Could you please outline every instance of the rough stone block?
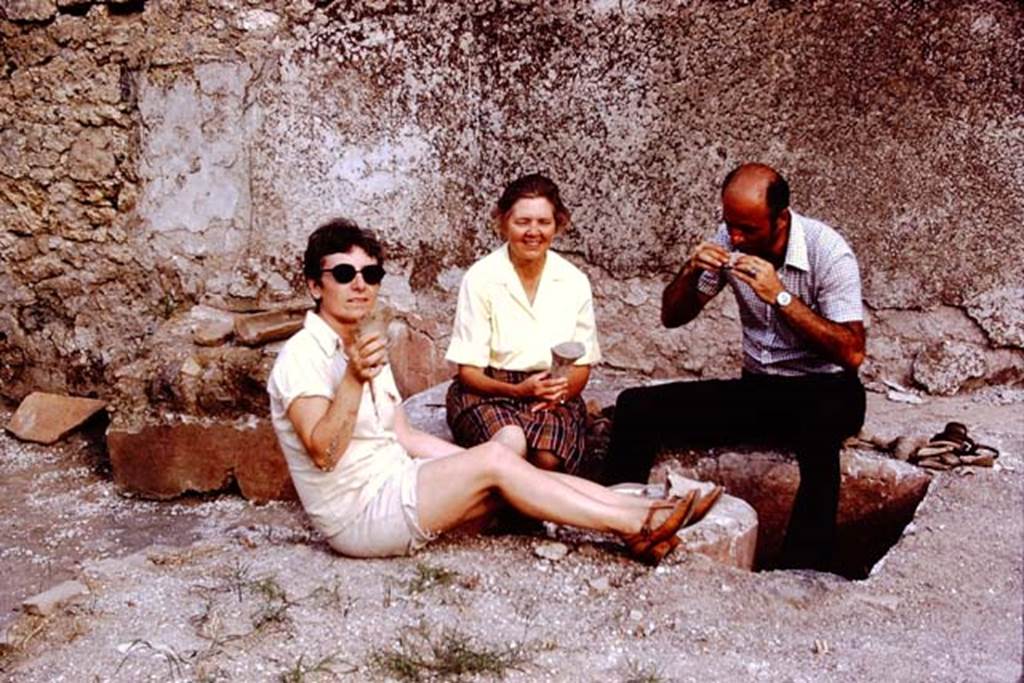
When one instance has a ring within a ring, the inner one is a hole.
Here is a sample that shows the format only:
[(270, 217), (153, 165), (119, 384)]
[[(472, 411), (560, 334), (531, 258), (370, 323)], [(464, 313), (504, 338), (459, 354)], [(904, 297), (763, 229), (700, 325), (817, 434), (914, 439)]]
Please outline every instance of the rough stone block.
[(946, 395), (954, 395), (966, 381), (976, 378), (984, 377), (988, 370), (984, 353), (980, 348), (972, 345), (946, 340), (930, 344), (918, 353), (913, 362), (913, 379), (933, 394)]
[(41, 21), (46, 21), (54, 17), (57, 12), (57, 6), (54, 0), (9, 0), (5, 4), (6, 16), (9, 20), (18, 22)]
[(79, 136), (72, 145), (68, 161), (69, 174), (76, 180), (98, 182), (110, 177), (115, 171), (117, 166), (114, 154), (111, 150), (111, 142), (107, 134), (98, 129), (91, 129), (84, 132)]
[[(840, 560), (845, 566), (854, 566), (881, 557), (902, 532), (903, 526), (910, 521), (931, 480), (930, 476), (921, 469), (897, 460), (856, 452), (843, 452), (840, 460), (842, 480), (837, 520)], [(780, 551), (799, 481), (799, 470), (794, 457), (789, 452), (751, 448), (741, 449), (686, 450), (665, 453), (652, 472), (651, 481), (657, 483), (664, 481), (670, 468), (690, 478), (718, 483), (725, 486), (728, 493), (747, 502), (756, 510), (759, 527), (757, 546), (757, 562), (771, 564)]]
[(6, 428), (11, 433), (22, 440), (48, 444), (54, 443), (87, 420), (106, 406), (106, 402), (101, 400), (67, 396), (34, 391), (24, 399), (12, 417)]
[(980, 325), (994, 345), (1024, 348), (1024, 287), (1005, 287), (987, 291), (968, 302), (966, 306), (968, 315)]
[(115, 483), (122, 489), (147, 498), (169, 499), (189, 491), (206, 492), (224, 490), (235, 480), (245, 498), (259, 502), (277, 499), (291, 500), (296, 497), (287, 466), (271, 426), (267, 420), (254, 420), (247, 424), (199, 423), (155, 424), (132, 428), (111, 427), (106, 434)]
[(424, 390), (441, 380), (447, 375), (447, 367), (435, 341), (425, 334), (404, 325), (400, 332), (394, 337), (394, 341), (389, 351), (389, 355), (396, 381), (403, 395), (411, 395)]
[(415, 395), (407, 397), (403, 405), (410, 422), (416, 428), (448, 441), (454, 440), (446, 421), (445, 400), (450, 381), (445, 381)]
[(21, 608), (27, 613), (39, 616), (47, 616), (53, 613), (62, 605), (75, 598), (89, 593), (88, 587), (77, 581), (70, 580), (61, 583), (24, 601)]
[(236, 337), (242, 344), (253, 346), (261, 345), (269, 342), (288, 338), (302, 327), (303, 321), (303, 313), (283, 310), (236, 316), (234, 323), (234, 329)]
[(197, 325), (193, 334), (193, 340), (197, 345), (204, 346), (219, 346), (223, 344), (231, 337), (234, 332), (234, 322), (230, 319), (214, 319), (201, 322)]

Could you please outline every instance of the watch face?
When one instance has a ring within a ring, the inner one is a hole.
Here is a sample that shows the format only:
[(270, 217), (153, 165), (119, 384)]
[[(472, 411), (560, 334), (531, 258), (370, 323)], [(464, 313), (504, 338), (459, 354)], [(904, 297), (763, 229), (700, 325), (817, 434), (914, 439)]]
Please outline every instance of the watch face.
[(784, 307), (790, 304), (792, 300), (792, 297), (789, 292), (783, 291), (777, 295), (776, 300), (776, 304), (781, 307)]

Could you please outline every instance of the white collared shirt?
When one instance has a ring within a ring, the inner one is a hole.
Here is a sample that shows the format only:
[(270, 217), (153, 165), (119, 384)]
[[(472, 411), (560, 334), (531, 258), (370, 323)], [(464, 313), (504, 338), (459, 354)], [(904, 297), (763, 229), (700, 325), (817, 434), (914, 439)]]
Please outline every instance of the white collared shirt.
[(369, 503), (382, 485), (409, 462), (409, 457), (398, 442), (394, 430), (395, 413), (402, 400), (388, 364), (371, 382), (364, 385), (356, 422), (349, 445), (333, 471), (325, 472), (316, 467), (298, 436), (286, 412), (296, 398), (321, 397), (332, 400), (346, 370), (347, 362), (338, 336), (318, 314), (307, 312), (302, 329), (287, 341), (277, 357), (268, 382), (272, 422), (301, 502), (316, 528), (329, 538), (338, 533)]
[(576, 341), (583, 344), (586, 352), (576, 365), (590, 365), (599, 362), (601, 357), (596, 332), (591, 288), (587, 276), (558, 254), (549, 250), (534, 300), (531, 304), (510, 259), (507, 243), (470, 267), (461, 283), (450, 345), (446, 355), (447, 360), (456, 364), (519, 371), (539, 371), (551, 367), (551, 347), (567, 341)]
[[(779, 276), (783, 286), (820, 316), (837, 323), (863, 320), (861, 283), (857, 261), (847, 242), (834, 229), (819, 221), (801, 216), (790, 209), (791, 223), (786, 255)], [(757, 374), (796, 375), (841, 372), (842, 368), (809, 347), (804, 339), (780, 315), (773, 305), (762, 301), (749, 286), (726, 269), (717, 274), (706, 271), (699, 277), (698, 288), (704, 295), (715, 296), (728, 282), (736, 297), (743, 327), (744, 369)], [(732, 251), (726, 227), (721, 224), (712, 240)]]

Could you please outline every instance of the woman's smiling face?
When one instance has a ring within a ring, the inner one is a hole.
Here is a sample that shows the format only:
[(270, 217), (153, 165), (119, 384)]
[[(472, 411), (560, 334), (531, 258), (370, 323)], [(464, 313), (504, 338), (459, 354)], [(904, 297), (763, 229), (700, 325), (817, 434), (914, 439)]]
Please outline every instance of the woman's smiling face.
[(508, 240), (510, 256), (514, 264), (524, 264), (544, 258), (556, 231), (555, 208), (548, 199), (541, 197), (529, 197), (517, 200), (501, 222), (503, 235)]

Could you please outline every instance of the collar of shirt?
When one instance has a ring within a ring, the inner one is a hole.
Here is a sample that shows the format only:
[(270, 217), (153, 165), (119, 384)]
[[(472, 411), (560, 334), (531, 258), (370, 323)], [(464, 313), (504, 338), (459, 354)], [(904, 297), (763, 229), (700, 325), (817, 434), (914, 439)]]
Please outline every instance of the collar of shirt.
[[(512, 298), (533, 314), (533, 307), (527, 296), (521, 280), (511, 260), (507, 241), (501, 248), (504, 266), (500, 279), (508, 289)], [(553, 283), (564, 279), (566, 275), (566, 270), (563, 266), (564, 261), (560, 256), (549, 249), (546, 254), (545, 263), (542, 272), (535, 299), (540, 296), (541, 292), (549, 289)]]
[(804, 227), (802, 217), (790, 209), (791, 218), (787, 249), (783, 264), (806, 272), (810, 270), (809, 260)]
[(307, 330), (323, 351), (326, 356), (331, 357), (341, 345), (340, 337), (337, 334), (318, 314), (312, 311), (307, 311), (303, 326)]

